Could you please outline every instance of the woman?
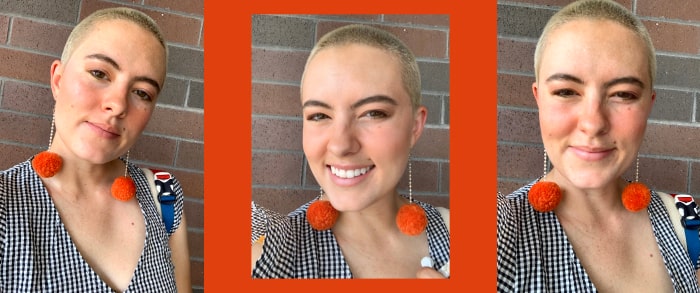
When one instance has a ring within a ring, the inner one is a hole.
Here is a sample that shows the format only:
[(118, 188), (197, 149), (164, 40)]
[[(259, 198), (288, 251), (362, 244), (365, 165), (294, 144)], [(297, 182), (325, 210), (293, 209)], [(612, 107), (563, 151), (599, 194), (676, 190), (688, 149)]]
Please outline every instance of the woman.
[(699, 292), (694, 266), (675, 234), (661, 198), (639, 183), (630, 183), (621, 177), (635, 162), (655, 97), (653, 86), (656, 67), (655, 53), (649, 35), (641, 22), (621, 5), (607, 0), (582, 0), (566, 6), (549, 20), (538, 42), (535, 53), (535, 80), (532, 90), (538, 106), (542, 141), (553, 168), (541, 178), (508, 195), (498, 197), (497, 263), (499, 291), (608, 292)]
[[(173, 180), (171, 187), (175, 194), (174, 232), (167, 232), (151, 193), (150, 181), (141, 169), (128, 162), (128, 151), (134, 144), (149, 120), (165, 79), (167, 54), (165, 43), (155, 22), (143, 13), (129, 8), (112, 8), (98, 11), (87, 17), (76, 26), (67, 40), (61, 59), (53, 62), (50, 69), (50, 82), (55, 104), (49, 150), (0, 173), (0, 282), (1, 292), (190, 292), (189, 269), (185, 219), (182, 211), (183, 195), (179, 183)], [(126, 153), (126, 161), (119, 158)]]
[[(394, 278), (445, 277), (437, 270), (449, 262), (449, 232), (439, 210), (425, 203), (419, 203), (397, 193), (397, 185), (407, 166), (410, 151), (421, 135), (428, 111), (420, 103), (420, 77), (414, 56), (400, 40), (385, 31), (362, 25), (350, 25), (332, 31), (319, 40), (309, 56), (301, 82), (301, 97), (303, 124), (303, 148), (311, 170), (322, 189), (320, 198), (304, 205), (281, 220), (253, 204), (254, 223), (263, 223), (264, 244), (253, 244), (252, 277), (257, 278)], [(431, 268), (421, 268), (421, 260), (428, 256), (434, 263), (423, 262)]]

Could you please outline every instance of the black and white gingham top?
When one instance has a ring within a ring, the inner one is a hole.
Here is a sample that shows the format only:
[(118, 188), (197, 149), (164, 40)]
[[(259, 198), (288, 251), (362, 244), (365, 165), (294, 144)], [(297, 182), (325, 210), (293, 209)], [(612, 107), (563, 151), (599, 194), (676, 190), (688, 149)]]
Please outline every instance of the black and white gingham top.
[[(256, 263), (252, 274), (252, 278), (299, 278), (303, 279), (330, 278), (352, 278), (352, 274), (337, 243), (332, 230), (318, 231), (313, 229), (306, 220), (306, 210), (311, 201), (292, 212), (286, 217), (275, 216), (273, 212), (260, 207), (253, 203), (252, 207), (253, 219), (253, 239), (257, 239), (257, 234), (265, 234), (265, 240), (261, 257)], [(447, 228), (438, 210), (431, 205), (413, 200), (424, 208), (429, 222), (426, 228), (430, 254), (435, 263), (434, 268), (440, 268), (449, 260), (450, 246), (450, 236)], [(265, 222), (266, 231), (260, 231), (259, 226), (261, 222)]]
[[(69, 236), (47, 191), (31, 166), (30, 161), (26, 161), (0, 173), (0, 292), (115, 292), (95, 272), (82, 257)], [(141, 170), (130, 163), (127, 169), (137, 188), (136, 196), (145, 218), (146, 230), (145, 246), (133, 276), (126, 292), (175, 292), (174, 266), (171, 260), (168, 234), (157, 210), (146, 178)], [(183, 193), (179, 184), (176, 180), (173, 190), (177, 193), (176, 198), (174, 228), (180, 225), (183, 203)]]
[[(528, 202), (527, 194), (534, 181), (507, 196), (498, 194), (497, 235), (497, 292), (596, 292), (597, 290), (582, 266), (554, 212), (541, 213), (534, 210)], [(700, 292), (696, 278), (695, 270), (687, 253), (677, 237), (665, 207), (658, 194), (653, 191), (648, 211), (653, 231), (676, 292)]]

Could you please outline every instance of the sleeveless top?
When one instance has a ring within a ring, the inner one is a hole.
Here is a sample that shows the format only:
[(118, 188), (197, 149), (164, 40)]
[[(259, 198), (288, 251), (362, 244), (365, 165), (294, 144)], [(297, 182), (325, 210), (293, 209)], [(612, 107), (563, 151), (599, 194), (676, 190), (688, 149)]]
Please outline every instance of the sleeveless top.
[[(534, 210), (528, 202), (527, 194), (534, 181), (509, 195), (498, 194), (497, 215), (497, 292), (596, 292), (597, 290), (584, 269), (554, 212), (542, 213)], [(648, 210), (653, 232), (674, 288), (675, 292), (700, 292), (696, 276), (696, 272), (687, 253), (682, 245), (675, 232), (666, 209), (658, 194), (653, 190)]]
[[(116, 292), (105, 283), (81, 256), (62, 222), (50, 196), (40, 179), (31, 166), (30, 159), (0, 173), (0, 292)], [(125, 292), (176, 292), (174, 270), (169, 243), (169, 235), (154, 202), (149, 183), (140, 168), (128, 163), (128, 172), (134, 181), (137, 189), (136, 198), (142, 211), (145, 223), (145, 242), (143, 250), (128, 287)], [(179, 183), (175, 179), (173, 189), (176, 194), (174, 228), (180, 225), (183, 207), (183, 193)]]
[[(280, 216), (252, 203), (253, 233), (252, 242), (260, 235), (265, 235), (262, 254), (256, 263), (252, 273), (252, 278), (300, 278), (304, 279), (331, 278), (344, 278), (348, 279), (353, 277), (349, 267), (335, 238), (332, 230), (317, 231), (310, 226), (306, 219), (306, 210), (313, 200), (300, 207), (286, 216)], [(450, 260), (450, 234), (438, 210), (431, 205), (414, 200), (418, 204), (425, 210), (428, 221), (426, 229), (428, 241), (430, 256), (434, 261), (434, 268), (438, 269)], [(264, 232), (255, 228), (264, 222)]]

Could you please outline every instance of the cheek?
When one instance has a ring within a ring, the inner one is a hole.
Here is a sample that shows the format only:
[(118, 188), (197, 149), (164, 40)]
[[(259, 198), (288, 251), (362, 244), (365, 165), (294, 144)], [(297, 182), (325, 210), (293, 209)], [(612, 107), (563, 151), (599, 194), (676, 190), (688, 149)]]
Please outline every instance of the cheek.
[(302, 132), (302, 147), (307, 159), (312, 161), (318, 157), (322, 151), (323, 147), (322, 143), (322, 133), (306, 126), (304, 126)]

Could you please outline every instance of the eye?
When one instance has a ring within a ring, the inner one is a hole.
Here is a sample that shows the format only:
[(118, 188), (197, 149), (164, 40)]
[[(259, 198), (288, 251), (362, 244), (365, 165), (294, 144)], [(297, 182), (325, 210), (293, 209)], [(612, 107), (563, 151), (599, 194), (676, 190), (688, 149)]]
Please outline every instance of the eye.
[(388, 117), (388, 116), (385, 112), (378, 110), (371, 110), (366, 112), (361, 116), (368, 117), (374, 119), (378, 119)]
[(570, 89), (558, 89), (560, 90), (556, 90), (551, 94), (558, 96), (564, 97), (568, 97), (575, 96), (576, 94), (576, 92)]
[(133, 93), (143, 100), (151, 101), (153, 100), (150, 94), (149, 95), (147, 91), (136, 89), (138, 90), (133, 90), (132, 93)]
[(322, 113), (314, 113), (309, 115), (306, 118), (306, 120), (311, 121), (315, 121), (317, 122), (330, 117)]
[(107, 78), (106, 73), (102, 72), (104, 71), (96, 70), (90, 70), (89, 73), (94, 77), (97, 79), (105, 79)]
[(613, 97), (617, 97), (622, 99), (625, 100), (634, 100), (638, 99), (638, 96), (636, 94), (628, 92), (615, 92), (613, 95)]

